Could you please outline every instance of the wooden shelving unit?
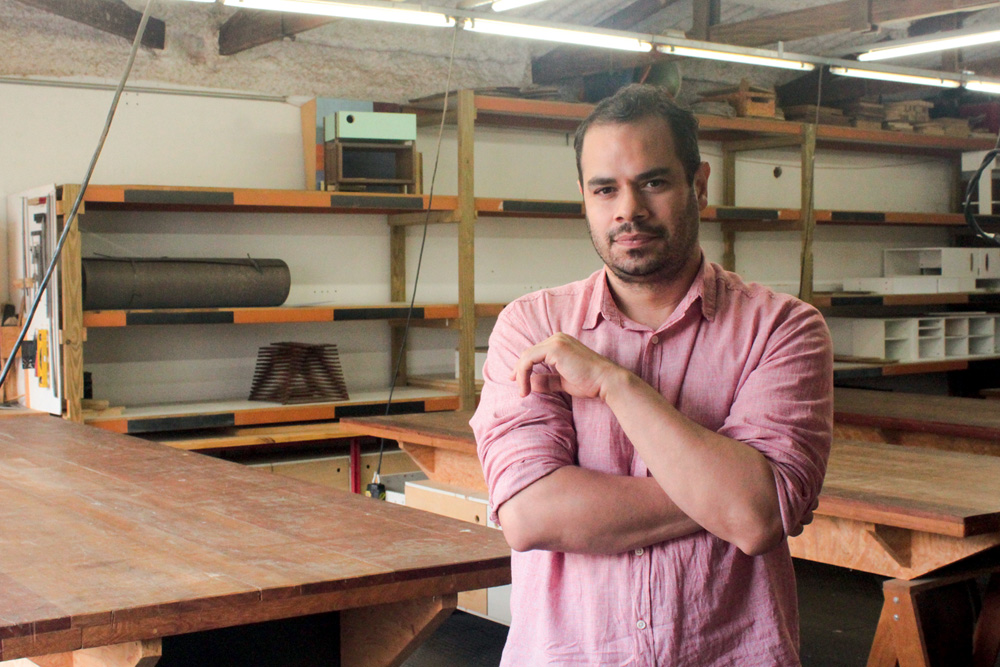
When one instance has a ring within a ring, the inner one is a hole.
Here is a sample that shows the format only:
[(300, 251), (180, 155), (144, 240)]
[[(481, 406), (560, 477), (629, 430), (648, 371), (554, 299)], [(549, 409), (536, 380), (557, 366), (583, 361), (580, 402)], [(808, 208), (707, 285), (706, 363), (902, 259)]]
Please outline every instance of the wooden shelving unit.
[[(261, 308), (177, 309), (123, 310), (84, 311), (83, 321), (85, 328), (105, 328), (146, 325), (221, 324), (264, 324), (363, 321), (405, 319), (409, 313), (409, 304), (401, 303), (341, 306), (288, 306)], [(411, 318), (426, 321), (452, 320), (458, 317), (458, 306), (454, 304), (415, 304)], [(499, 311), (503, 304), (479, 304), (478, 309), (482, 316)]]
[[(80, 211), (161, 211), (362, 214), (386, 215), (390, 230), (390, 303), (354, 306), (112, 311), (82, 312), (79, 235), (73, 232), (62, 262), (66, 417), (81, 420), (83, 344), (86, 328), (216, 323), (225, 324), (272, 324), (358, 320), (388, 320), (393, 327), (393, 349), (398, 350), (407, 303), (405, 239), (407, 227), (427, 223), (458, 225), (458, 304), (422, 304), (411, 325), (456, 329), (459, 334), (459, 378), (399, 378), (400, 389), (409, 381), (421, 391), (444, 386), (462, 409), (474, 406), (477, 389), (474, 372), (476, 318), (495, 316), (504, 305), (475, 303), (474, 268), (475, 221), (480, 217), (581, 220), (584, 213), (580, 201), (553, 201), (507, 198), (476, 198), (474, 191), (474, 143), (476, 125), (571, 133), (592, 109), (591, 105), (505, 98), (462, 91), (450, 97), (449, 109), (441, 110), (442, 98), (428, 99), (403, 109), (415, 113), (422, 125), (438, 121), (443, 110), (458, 129), (458, 195), (429, 197), (425, 195), (246, 189), (90, 185)], [(704, 210), (702, 220), (722, 225), (725, 249), (723, 265), (735, 268), (735, 234), (744, 231), (796, 231), (802, 235), (801, 297), (821, 307), (946, 305), (992, 307), (1000, 305), (1000, 297), (991, 294), (933, 295), (897, 295), (813, 294), (813, 235), (816, 225), (881, 225), (957, 227), (964, 224), (960, 214), (815, 210), (813, 158), (817, 150), (871, 151), (938, 156), (953, 160), (956, 183), (960, 176), (961, 152), (991, 149), (992, 139), (970, 139), (826, 126), (776, 120), (699, 116), (701, 138), (722, 143), (724, 203)], [(798, 208), (766, 208), (735, 205), (735, 162), (739, 153), (778, 147), (799, 148), (802, 163), (801, 204)], [(65, 216), (76, 186), (57, 187), (57, 214)], [(234, 415), (234, 421), (265, 412), (259, 407), (217, 412)], [(905, 365), (893, 364), (879, 374), (901, 374)], [(324, 406), (315, 412), (337, 415), (337, 406)], [(276, 421), (288, 421), (275, 410), (269, 412)], [(983, 221), (986, 225), (1000, 222), (995, 215)], [(102, 418), (87, 423), (122, 423)], [(165, 419), (184, 414), (170, 413), (154, 417)], [(861, 372), (865, 369), (843, 368), (843, 372)], [(949, 368), (964, 362), (948, 360)]]
[[(880, 130), (870, 130), (767, 119), (699, 116), (700, 138), (722, 143), (724, 193), (722, 206), (711, 206), (702, 213), (702, 221), (721, 223), (724, 241), (723, 266), (735, 269), (735, 234), (742, 231), (797, 231), (802, 235), (800, 297), (819, 306), (846, 305), (849, 300), (860, 299), (851, 305), (964, 305), (995, 305), (993, 298), (976, 295), (929, 295), (927, 299), (869, 295), (813, 295), (813, 236), (816, 225), (880, 225), (957, 227), (965, 224), (960, 214), (815, 210), (814, 200), (814, 157), (817, 150), (831, 150), (928, 155), (950, 159), (956, 185), (961, 176), (961, 153), (991, 149), (994, 143), (991, 139), (936, 136)], [(428, 125), (438, 122), (442, 111), (458, 128), (459, 185), (456, 211), (434, 221), (459, 224), (459, 309), (465, 314), (458, 325), (463, 333), (459, 348), (459, 388), (463, 408), (471, 408), (475, 399), (473, 372), (475, 316), (473, 274), (474, 224), (478, 216), (497, 216), (576, 219), (584, 216), (580, 202), (544, 202), (509, 199), (477, 199), (472, 191), (475, 125), (570, 133), (591, 112), (593, 105), (507, 98), (462, 91), (449, 97), (448, 109), (442, 109), (443, 95), (417, 101), (402, 110), (418, 114), (418, 123)], [(771, 209), (739, 207), (735, 200), (735, 157), (745, 151), (798, 146), (802, 168), (799, 209)], [(392, 298), (405, 298), (405, 287), (398, 277), (405, 274), (404, 233), (411, 216), (399, 216), (394, 228), (393, 261), (394, 284), (399, 284)], [(930, 371), (896, 365), (891, 369), (877, 371), (879, 375)], [(948, 361), (946, 371), (959, 362)], [(1000, 220), (988, 219), (982, 222), (989, 225)]]
[[(332, 421), (346, 416), (367, 416), (384, 414), (389, 391), (370, 391), (366, 392), (352, 392), (351, 400), (325, 403), (281, 404), (238, 399), (195, 403), (180, 403), (146, 406), (130, 406), (117, 415), (101, 416), (85, 419), (86, 424), (115, 432), (131, 434), (145, 434), (215, 428), (241, 427), (298, 422)], [(456, 394), (438, 390), (402, 387), (394, 390), (391, 411), (396, 413), (453, 410), (458, 409), (458, 398)]]

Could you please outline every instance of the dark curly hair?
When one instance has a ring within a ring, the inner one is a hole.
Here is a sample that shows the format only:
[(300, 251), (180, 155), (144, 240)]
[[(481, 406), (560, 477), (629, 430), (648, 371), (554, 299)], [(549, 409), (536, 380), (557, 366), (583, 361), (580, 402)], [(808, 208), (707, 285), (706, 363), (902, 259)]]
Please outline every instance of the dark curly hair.
[(673, 134), (675, 149), (683, 165), (688, 182), (692, 183), (701, 161), (697, 135), (698, 121), (690, 111), (678, 105), (666, 89), (657, 86), (642, 84), (632, 84), (622, 88), (612, 96), (601, 101), (587, 118), (583, 120), (576, 130), (574, 144), (579, 177), (582, 182), (581, 155), (585, 135), (592, 125), (609, 124), (628, 124), (652, 117), (659, 117), (667, 122)]

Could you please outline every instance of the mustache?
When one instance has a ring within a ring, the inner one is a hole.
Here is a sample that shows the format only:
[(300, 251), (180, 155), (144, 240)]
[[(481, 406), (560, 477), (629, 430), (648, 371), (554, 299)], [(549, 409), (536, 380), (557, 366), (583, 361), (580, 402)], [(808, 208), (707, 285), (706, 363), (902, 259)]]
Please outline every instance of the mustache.
[(655, 227), (643, 222), (628, 221), (611, 230), (608, 234), (609, 240), (613, 242), (620, 236), (626, 234), (645, 234), (656, 237), (666, 237), (666, 230), (659, 227)]

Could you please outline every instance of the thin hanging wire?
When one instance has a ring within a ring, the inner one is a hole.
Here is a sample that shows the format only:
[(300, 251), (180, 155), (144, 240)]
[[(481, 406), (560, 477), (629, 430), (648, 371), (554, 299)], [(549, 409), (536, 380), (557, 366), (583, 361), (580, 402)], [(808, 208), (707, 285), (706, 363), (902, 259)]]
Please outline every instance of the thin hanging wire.
[[(395, 387), (398, 378), (406, 346), (416, 299), (417, 291), (431, 213), (432, 213), (435, 187), (441, 151), (444, 128), (446, 122), (458, 33), (461, 29), (461, 25), (456, 25), (450, 50), (442, 111), (438, 131), (434, 162), (428, 194), (428, 204), (425, 218), (410, 302), (393, 373), (390, 384), (389, 394), (384, 415), (389, 416)], [(380, 438), (378, 462), (372, 480), (373, 484), (379, 482), (381, 466), (385, 447), (385, 438)]]
[(133, 66), (151, 11), (154, 0), (148, 0), (136, 32), (126, 66), (115, 92), (105, 123), (103, 130), (75, 200), (68, 215), (64, 217), (64, 228), (55, 247), (51, 261), (41, 282), (37, 287), (35, 297), (25, 318), (21, 329), (8, 358), (0, 372), (0, 387), (4, 384), (8, 376), (44, 293), (50, 281), (89, 184), (110, 129), (120, 98)]

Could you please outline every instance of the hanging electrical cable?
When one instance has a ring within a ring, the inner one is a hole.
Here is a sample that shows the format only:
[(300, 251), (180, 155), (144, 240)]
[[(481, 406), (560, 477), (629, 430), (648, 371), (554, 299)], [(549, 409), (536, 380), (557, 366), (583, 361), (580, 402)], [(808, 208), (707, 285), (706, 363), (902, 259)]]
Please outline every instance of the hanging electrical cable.
[(978, 189), (980, 179), (985, 170), (1000, 156), (1000, 134), (999, 134), (994, 148), (986, 153), (984, 158), (967, 185), (963, 207), (963, 212), (966, 223), (976, 236), (991, 244), (1000, 246), (1000, 240), (995, 233), (990, 233), (983, 230), (971, 209), (972, 197)]
[(133, 66), (151, 11), (154, 0), (148, 0), (145, 7), (134, 38), (125, 69), (116, 90), (99, 140), (72, 207), (64, 219), (64, 228), (59, 237), (50, 262), (42, 279), (37, 287), (35, 297), (24, 319), (21, 329), (8, 358), (0, 374), (0, 387), (2, 387), (10, 372), (34, 316), (37, 311), (73, 225), (76, 215), (83, 200), (110, 129), (121, 96)]
[[(461, 27), (455, 26), (448, 63), (445, 89), (435, 151), (434, 161), (428, 193), (428, 202), (410, 301), (397, 355), (396, 362), (390, 382), (389, 394), (384, 413), (387, 417), (390, 413), (394, 391), (401, 367), (410, 328), (415, 302), (431, 213), (433, 209), (433, 202), (441, 150), (444, 128), (446, 121), (458, 33)], [(385, 450), (385, 438), (380, 438), (378, 458), (376, 468), (371, 482), (367, 486), (365, 495), (378, 499), (385, 499), (385, 486), (381, 482), (380, 472)]]

